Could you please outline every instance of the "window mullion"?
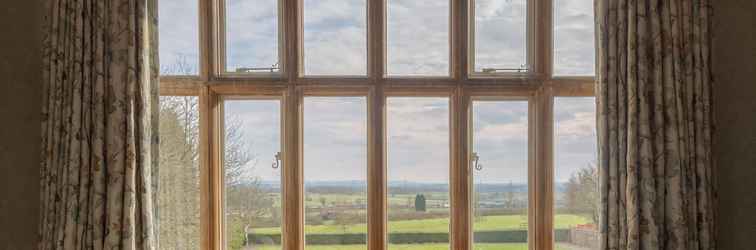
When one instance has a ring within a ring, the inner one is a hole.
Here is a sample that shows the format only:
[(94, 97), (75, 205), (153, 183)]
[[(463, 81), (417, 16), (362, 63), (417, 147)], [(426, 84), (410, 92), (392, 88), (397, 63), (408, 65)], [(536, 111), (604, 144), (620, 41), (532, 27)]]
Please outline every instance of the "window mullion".
[(283, 63), (283, 71), (290, 84), (293, 83), (301, 76), (300, 71), (302, 64), (303, 57), (302, 54), (302, 14), (302, 0), (279, 0), (281, 4), (282, 14), (283, 19), (281, 27), (282, 27), (280, 38), (283, 42), (283, 46), (278, 46), (284, 50), (281, 52)]
[(218, 96), (206, 86), (200, 89), (199, 98), (199, 112), (200, 116), (199, 121), (199, 161), (200, 173), (200, 191), (201, 249), (206, 249), (210, 250), (223, 249), (223, 218), (222, 214), (223, 198), (222, 157), (222, 113), (223, 111)]
[(553, 22), (552, 10), (553, 10), (552, 0), (530, 0), (528, 4), (529, 13), (528, 22), (531, 23), (528, 34), (528, 52), (531, 63), (535, 65), (536, 70), (535, 75), (542, 79), (551, 79), (553, 70), (553, 34), (552, 30)]
[(378, 85), (371, 88), (368, 99), (368, 161), (368, 250), (385, 250), (387, 247), (387, 239), (386, 234), (387, 230), (386, 171), (386, 115), (385, 97), (382, 85)]
[(288, 89), (285, 94), (284, 99), (282, 119), (283, 128), (283, 153), (284, 157), (282, 173), (283, 177), (283, 193), (282, 206), (283, 212), (282, 243), (283, 249), (292, 250), (299, 250), (304, 249), (304, 212), (303, 163), (302, 165), (303, 155), (302, 123), (303, 99), (302, 90), (292, 85)]
[(468, 79), (470, 57), (468, 48), (470, 40), (469, 31), (471, 21), (469, 17), (470, 12), (469, 8), (472, 0), (461, 0), (457, 1), (452, 1), (450, 5), (451, 9), (450, 21), (451, 29), (450, 41), (451, 54), (450, 58), (452, 67), (451, 72), (451, 78), (459, 80), (464, 80)]
[(367, 46), (368, 50), (367, 54), (368, 66), (368, 77), (374, 83), (382, 80), (385, 73), (385, 58), (386, 28), (385, 26), (386, 0), (367, 0)]
[(553, 246), (553, 164), (553, 96), (551, 87), (545, 86), (535, 96), (534, 114), (535, 123), (531, 126), (533, 130), (535, 140), (534, 145), (535, 152), (531, 153), (532, 168), (535, 188), (533, 187), (532, 198), (534, 205), (532, 210), (535, 214), (531, 217), (535, 225), (531, 228), (534, 244), (531, 244), (531, 249), (551, 250)]
[(472, 242), (471, 205), (471, 180), (469, 168), (469, 161), (471, 140), (470, 111), (470, 97), (464, 94), (463, 88), (459, 87), (452, 95), (450, 113), (450, 156), (450, 170), (451, 224), (451, 249), (465, 250), (470, 249)]
[(211, 8), (213, 0), (198, 0), (199, 10), (199, 51), (199, 78), (203, 81), (207, 81), (210, 79), (213, 62), (211, 54), (212, 52), (210, 45), (211, 38), (212, 16)]

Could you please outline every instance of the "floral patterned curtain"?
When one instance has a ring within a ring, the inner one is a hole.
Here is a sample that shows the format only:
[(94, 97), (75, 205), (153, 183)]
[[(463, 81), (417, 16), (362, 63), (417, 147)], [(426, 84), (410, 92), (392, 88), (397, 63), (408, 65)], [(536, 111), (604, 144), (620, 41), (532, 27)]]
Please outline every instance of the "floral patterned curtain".
[(45, 17), (44, 56), (43, 146), (41, 168), (41, 210), (39, 229), (40, 236), (39, 249), (155, 249), (156, 240), (153, 235), (153, 191), (156, 187), (153, 178), (157, 160), (157, 107), (156, 0), (49, 0)]
[(715, 181), (711, 151), (712, 119), (712, 105), (710, 63), (710, 12), (708, 0), (595, 0), (596, 11), (598, 62), (597, 90), (601, 208), (600, 213), (601, 249), (715, 249), (714, 225)]

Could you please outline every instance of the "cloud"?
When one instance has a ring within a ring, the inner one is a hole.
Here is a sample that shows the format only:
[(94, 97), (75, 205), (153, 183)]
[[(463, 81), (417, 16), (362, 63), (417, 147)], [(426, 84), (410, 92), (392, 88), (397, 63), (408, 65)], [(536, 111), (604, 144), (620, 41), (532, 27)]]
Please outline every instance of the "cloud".
[(341, 0), (305, 0), (303, 15), (304, 30), (304, 69), (306, 75), (366, 75), (367, 69), (367, 49), (366, 2), (362, 0), (345, 1)]
[(422, 98), (395, 97), (387, 99), (387, 137), (388, 181), (403, 181), (403, 180), (441, 183), (448, 182), (449, 166), (449, 98)]
[[(161, 0), (158, 12), (159, 23), (159, 58), (162, 66), (163, 73), (168, 73), (166, 71), (169, 67), (180, 63), (184, 63), (191, 67), (190, 72), (194, 74), (198, 73), (199, 63), (199, 35), (198, 31), (199, 19), (199, 15), (198, 4), (192, 0)], [(176, 74), (176, 72), (171, 73)]]
[(578, 137), (595, 136), (596, 125), (595, 112), (579, 112), (573, 114), (573, 118), (568, 120), (564, 120), (557, 123), (556, 130), (559, 132), (560, 136), (567, 137)]
[(527, 4), (525, 0), (511, 0), (507, 1), (487, 0), (477, 0), (475, 3), (475, 68), (478, 72), (484, 68), (519, 68), (527, 63), (527, 53), (526, 49), (527, 40), (526, 36), (527, 32)]
[(304, 104), (304, 163), (305, 181), (318, 180), (365, 180), (367, 172), (367, 128), (366, 98), (362, 97), (306, 97)]
[(234, 72), (236, 68), (243, 67), (269, 67), (278, 62), (278, 34), (279, 30), (278, 23), (278, 5), (276, 0), (258, 0), (254, 1), (242, 0), (227, 0), (226, 5), (226, 56), (228, 60), (226, 70)]
[(273, 169), (270, 164), (273, 162), (275, 154), (281, 150), (280, 103), (278, 100), (226, 100), (224, 106), (225, 118), (227, 122), (234, 120), (238, 121), (240, 125), (239, 131), (243, 134), (242, 138), (249, 147), (249, 153), (254, 157), (254, 161), (246, 166), (251, 171), (250, 175), (258, 177), (263, 180), (270, 181), (280, 181), (280, 169)]
[(591, 97), (562, 97), (555, 99), (555, 157), (555, 180), (561, 182), (568, 180), (574, 172), (591, 164), (595, 164), (597, 157), (597, 150), (596, 127), (595, 117), (596, 115), (595, 98)]
[(386, 14), (387, 22), (386, 33), (387, 63), (387, 73), (391, 75), (448, 75), (449, 65), (449, 2), (433, 0), (414, 0), (410, 1), (388, 1)]
[(593, 75), (595, 71), (594, 24), (593, 15), (593, 1), (585, 0), (556, 0), (554, 3), (554, 14), (555, 18), (554, 25), (554, 72), (558, 75)]
[(528, 101), (475, 101), (473, 105), (473, 151), (479, 155), (483, 169), (475, 172), (475, 182), (496, 183), (526, 183), (528, 179)]
[[(449, 135), (449, 98), (390, 98), (388, 120), (389, 163), (390, 177), (396, 179), (409, 178), (426, 181), (448, 181)], [(342, 173), (344, 178), (361, 178), (366, 163), (366, 119), (364, 98), (323, 98), (305, 103), (305, 128), (306, 168), (319, 171), (308, 172), (307, 178), (329, 178), (325, 173)], [(418, 75), (447, 75), (449, 64), (449, 1), (425, 0), (387, 1), (387, 69), (390, 74)], [(366, 74), (366, 0), (304, 0), (304, 61), (306, 74)], [(480, 176), (486, 181), (527, 180), (527, 103), (499, 105), (480, 105), (476, 101), (474, 132), (477, 137), (475, 150), (481, 154), (486, 170), (494, 172)], [(278, 55), (278, 16), (276, 0), (227, 0), (228, 62), (229, 70), (239, 67), (267, 67), (276, 62)], [(515, 67), (523, 64), (525, 49), (525, 0), (477, 0), (476, 5), (476, 67)], [(592, 0), (555, 0), (555, 72), (562, 74), (593, 73), (593, 37)], [(572, 170), (583, 166), (595, 157), (595, 134), (589, 126), (595, 126), (593, 99), (569, 98), (576, 101), (557, 101), (555, 117), (557, 133), (557, 179), (563, 179)], [(162, 0), (160, 4), (160, 60), (162, 65), (174, 65), (183, 54), (193, 66), (198, 63), (197, 0)], [(260, 163), (254, 168), (267, 178), (276, 178), (276, 173), (268, 167), (280, 145), (280, 108), (276, 102), (270, 103), (255, 101), (258, 105), (227, 104), (226, 112), (235, 114), (243, 124), (243, 129)]]

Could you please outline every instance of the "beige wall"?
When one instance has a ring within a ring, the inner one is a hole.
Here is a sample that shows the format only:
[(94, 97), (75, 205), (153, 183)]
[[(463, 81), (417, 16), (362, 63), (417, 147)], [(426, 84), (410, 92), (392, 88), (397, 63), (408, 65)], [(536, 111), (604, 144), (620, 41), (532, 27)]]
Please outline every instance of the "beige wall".
[(41, 0), (22, 0), (20, 1), (1, 1), (0, 6), (0, 22), (2, 29), (0, 36), (0, 250), (33, 249), (37, 238), (37, 229), (39, 197), (39, 166), (41, 79)]
[[(715, 20), (713, 58), (716, 81), (714, 88), (718, 133), (715, 137), (715, 154), (718, 168), (720, 193), (719, 210), (719, 237), (721, 249), (751, 249), (756, 232), (756, 158), (756, 13), (756, 0), (723, 0), (714, 2)], [(38, 216), (39, 178), (38, 173), (41, 76), (40, 20), (41, 12), (40, 0), (3, 1), (0, 11), (0, 23), (4, 24), (0, 42), (0, 117), (0, 250), (11, 249), (32, 249), (35, 241)]]
[(715, 28), (714, 32), (713, 65), (715, 73), (715, 119), (718, 131), (714, 139), (715, 147), (714, 151), (719, 177), (719, 213), (718, 222), (719, 226), (718, 237), (721, 249), (754, 249), (754, 242), (756, 234), (756, 0), (719, 0), (714, 2)]

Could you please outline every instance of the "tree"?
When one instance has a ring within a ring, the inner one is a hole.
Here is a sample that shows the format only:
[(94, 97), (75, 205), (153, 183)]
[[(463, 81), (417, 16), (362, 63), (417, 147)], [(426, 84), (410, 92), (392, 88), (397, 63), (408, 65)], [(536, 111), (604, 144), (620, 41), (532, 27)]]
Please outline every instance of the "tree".
[(588, 166), (577, 171), (571, 176), (566, 186), (565, 197), (566, 207), (570, 213), (575, 213), (586, 214), (594, 223), (598, 223), (598, 205), (599, 201), (598, 184), (598, 172), (594, 164), (589, 164)]
[[(194, 97), (161, 97), (159, 126), (160, 142), (159, 167), (156, 174), (159, 182), (156, 199), (156, 212), (158, 219), (158, 238), (161, 249), (191, 249), (199, 244), (199, 165), (198, 161), (199, 127), (198, 98)], [(259, 181), (248, 173), (255, 164), (254, 158), (249, 150), (240, 128), (242, 124), (234, 117), (226, 117), (225, 155), (224, 160), (227, 210), (239, 215), (242, 219), (230, 218), (239, 222), (230, 226), (242, 228), (252, 220), (263, 217), (272, 217), (276, 214), (271, 212), (274, 202), (261, 187)]]
[(473, 196), (474, 202), (474, 218), (476, 222), (484, 221), (483, 220), (483, 214), (481, 208), (481, 203), (480, 205), (481, 199), (481, 193), (479, 192), (473, 192), (474, 194), (474, 198)]
[(320, 196), (319, 201), (321, 205), (321, 208), (325, 208), (327, 205), (327, 200), (325, 196)]
[(196, 98), (190, 97), (162, 97), (160, 106), (159, 135), (160, 143), (159, 166), (156, 170), (159, 182), (156, 192), (156, 212), (159, 224), (157, 229), (161, 249), (188, 249), (199, 244), (197, 235), (199, 235), (199, 191), (198, 140), (198, 121), (199, 117)]
[(426, 210), (426, 199), (424, 195), (422, 194), (417, 194), (415, 198), (415, 211), (420, 212), (425, 212)]
[(515, 189), (513, 184), (511, 180), (508, 186), (507, 191), (503, 193), (504, 202), (504, 206), (507, 208), (515, 208), (516, 204)]

